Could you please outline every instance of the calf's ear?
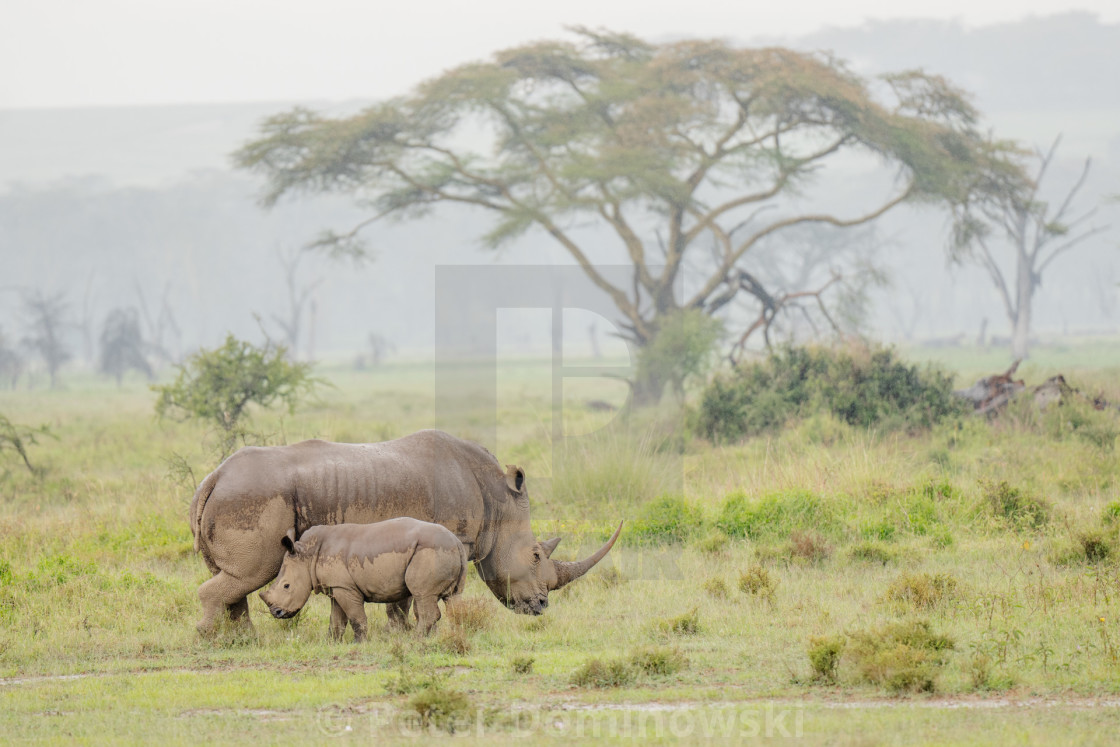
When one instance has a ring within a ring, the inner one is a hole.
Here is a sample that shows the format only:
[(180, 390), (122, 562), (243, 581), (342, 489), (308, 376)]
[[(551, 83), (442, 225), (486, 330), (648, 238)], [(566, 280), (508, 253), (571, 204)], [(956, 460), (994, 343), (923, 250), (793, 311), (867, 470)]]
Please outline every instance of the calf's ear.
[(295, 535), (294, 528), (289, 528), (285, 536), (281, 538), (281, 543), (289, 553), (294, 553)]

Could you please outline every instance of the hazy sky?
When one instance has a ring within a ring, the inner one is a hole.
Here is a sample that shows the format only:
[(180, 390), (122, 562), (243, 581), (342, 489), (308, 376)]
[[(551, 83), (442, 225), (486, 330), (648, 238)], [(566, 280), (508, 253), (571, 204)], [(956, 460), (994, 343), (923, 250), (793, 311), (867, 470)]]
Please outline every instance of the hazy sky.
[(957, 21), (968, 27), (1075, 10), (1095, 12), (1107, 23), (1120, 19), (1118, 0), (894, 0), (788, 0), (766, 3), (743, 0), (677, 0), (671, 3), (630, 0), (566, 0), (547, 2), (528, 0), (194, 0), (4, 0), (0, 5), (0, 108), (50, 107), (323, 99), (377, 98), (403, 92), (413, 84), (462, 62), (485, 57), (493, 50), (535, 39), (560, 36), (565, 25), (584, 25), (630, 31), (652, 39), (670, 35), (720, 36), (737, 39), (805, 34), (825, 26), (853, 26), (868, 19), (933, 18)]

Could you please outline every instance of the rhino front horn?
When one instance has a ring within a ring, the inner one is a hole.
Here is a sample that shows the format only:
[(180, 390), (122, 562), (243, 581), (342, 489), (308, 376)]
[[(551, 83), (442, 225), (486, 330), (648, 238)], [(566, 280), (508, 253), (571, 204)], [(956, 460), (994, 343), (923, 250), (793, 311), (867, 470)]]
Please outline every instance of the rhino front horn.
[(610, 539), (593, 555), (581, 561), (570, 562), (566, 561), (553, 561), (557, 575), (557, 582), (553, 589), (558, 589), (583, 575), (598, 563), (610, 550), (620, 534), (622, 523), (622, 521)]

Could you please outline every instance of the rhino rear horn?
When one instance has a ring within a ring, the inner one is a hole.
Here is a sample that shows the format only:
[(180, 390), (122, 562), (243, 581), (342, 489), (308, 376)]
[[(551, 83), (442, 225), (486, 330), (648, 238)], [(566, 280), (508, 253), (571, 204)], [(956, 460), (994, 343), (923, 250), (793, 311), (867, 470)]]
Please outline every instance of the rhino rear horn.
[(610, 550), (616, 541), (621, 531), (622, 521), (612, 536), (594, 555), (580, 561), (571, 562), (567, 561), (553, 561), (557, 575), (557, 582), (553, 589), (558, 589), (583, 575), (599, 562)]

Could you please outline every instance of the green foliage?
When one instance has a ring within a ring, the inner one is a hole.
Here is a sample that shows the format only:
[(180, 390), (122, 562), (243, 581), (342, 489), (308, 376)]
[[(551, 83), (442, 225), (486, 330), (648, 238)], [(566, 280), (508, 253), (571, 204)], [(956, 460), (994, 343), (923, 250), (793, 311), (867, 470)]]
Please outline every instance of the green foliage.
[(702, 395), (697, 426), (705, 437), (718, 442), (734, 441), (776, 429), (791, 420), (825, 410), (849, 425), (860, 427), (922, 429), (965, 412), (959, 399), (952, 394), (952, 378), (934, 368), (908, 365), (898, 360), (893, 349), (868, 350), (788, 347), (773, 353), (766, 361), (741, 365), (712, 381)]
[(946, 662), (948, 652), (955, 647), (951, 638), (933, 633), (928, 621), (892, 623), (875, 630), (849, 634), (847, 650), (860, 679), (884, 688), (892, 693), (915, 692), (934, 692), (936, 677)]
[(1006, 481), (997, 482), (982, 480), (980, 484), (982, 495), (990, 511), (996, 516), (1019, 528), (1037, 529), (1048, 523), (1052, 512), (1050, 504), (1041, 498), (1027, 493), (1022, 489), (1012, 486)]
[(769, 493), (756, 500), (752, 500), (742, 493), (731, 493), (724, 501), (715, 525), (729, 536), (757, 538), (769, 534), (784, 534), (811, 528), (828, 528), (833, 523), (831, 512), (818, 496), (808, 491), (797, 490)]
[(458, 691), (447, 688), (441, 685), (427, 687), (415, 693), (408, 702), (409, 709), (417, 715), (421, 729), (436, 728), (453, 734), (457, 729), (469, 725), (471, 703), (466, 695)]
[(719, 599), (726, 599), (729, 595), (729, 589), (725, 581), (719, 577), (713, 577), (704, 581), (702, 586), (707, 593), (713, 597)]
[(703, 537), (694, 543), (694, 547), (699, 551), (707, 555), (719, 555), (725, 552), (729, 543), (729, 538), (721, 531), (717, 530), (713, 530)]
[(741, 592), (754, 596), (760, 596), (766, 598), (772, 598), (777, 585), (766, 568), (757, 564), (751, 566), (739, 575), (738, 586)]
[(692, 609), (682, 614), (660, 620), (657, 624), (657, 628), (664, 633), (676, 635), (695, 635), (699, 633), (701, 628), (699, 618), (698, 607), (693, 607)]
[(605, 662), (597, 658), (589, 660), (573, 674), (571, 680), (573, 684), (579, 687), (594, 688), (623, 687), (631, 683), (635, 678), (636, 672), (629, 662), (622, 660), (613, 660)]
[(28, 447), (37, 445), (40, 437), (58, 438), (49, 429), (47, 425), (34, 428), (13, 423), (4, 415), (0, 413), (0, 454), (6, 450), (14, 451), (19, 456), (30, 473), (36, 475), (41, 473), (30, 461), (28, 453)]
[(644, 505), (637, 518), (630, 523), (627, 535), (628, 542), (632, 544), (650, 544), (670, 542), (682, 542), (694, 534), (702, 524), (703, 518), (700, 509), (680, 495), (664, 495)]
[(242, 421), (250, 404), (268, 407), (279, 401), (292, 413), (303, 397), (311, 393), (322, 381), (311, 376), (311, 364), (289, 361), (284, 346), (276, 347), (269, 343), (262, 347), (236, 339), (231, 333), (221, 347), (211, 350), (201, 350), (188, 358), (179, 368), (179, 374), (172, 384), (151, 387), (159, 395), (155, 407), (157, 415), (200, 420), (219, 427), (223, 433), (223, 457), (229, 453), (238, 437), (243, 436)]
[(511, 671), (516, 674), (529, 674), (533, 671), (534, 660), (533, 656), (523, 655), (515, 655), (511, 661)]
[(843, 651), (846, 645), (846, 639), (842, 636), (834, 635), (832, 636), (814, 636), (809, 639), (808, 655), (815, 679), (828, 683), (835, 683), (837, 676), (837, 671)]
[(850, 547), (847, 552), (851, 560), (887, 566), (898, 561), (898, 552), (880, 543), (872, 541), (863, 541)]
[[(489, 60), (462, 65), (420, 85), (409, 93), (337, 119), (300, 108), (266, 119), (257, 138), (235, 153), (236, 164), (266, 177), (266, 205), (298, 192), (353, 194), (377, 218), (415, 219), (428, 215), (438, 204), (474, 205), (495, 219), (482, 241), (499, 248), (534, 229), (556, 240), (613, 300), (639, 343), (650, 343), (679, 307), (713, 315), (744, 289), (753, 247), (763, 238), (804, 222), (797, 211), (759, 211), (763, 206), (797, 194), (822, 170), (855, 156), (875, 158), (901, 177), (894, 193), (871, 204), (848, 224), (865, 223), (910, 198), (961, 203), (997, 180), (1002, 185), (1022, 175), (1015, 161), (976, 126), (977, 114), (965, 94), (941, 78), (911, 71), (867, 82), (833, 56), (776, 48), (739, 48), (719, 40), (687, 39), (655, 45), (629, 35), (575, 28), (575, 40), (548, 40), (499, 51)], [(583, 237), (568, 225), (610, 230), (634, 262), (633, 280), (617, 281), (592, 264)], [(682, 355), (655, 355), (675, 370), (659, 369), (677, 388), (690, 369), (691, 341)], [(674, 302), (674, 290), (686, 266), (709, 267), (682, 302)], [(635, 389), (659, 396), (662, 385), (651, 361)], [(323, 245), (350, 245), (356, 231), (324, 236)], [(663, 252), (649, 251), (639, 234), (663, 236)], [(808, 205), (815, 220), (841, 221)], [(722, 254), (718, 262), (707, 261), (713, 239)]]
[(674, 674), (687, 666), (687, 660), (680, 650), (674, 647), (654, 646), (647, 646), (634, 651), (631, 655), (629, 661), (637, 670), (649, 676), (666, 676)]
[(679, 400), (683, 401), (686, 383), (691, 379), (702, 377), (711, 365), (719, 342), (723, 334), (723, 323), (695, 308), (667, 313), (661, 319), (655, 336), (640, 349), (635, 376), (635, 398), (640, 405), (659, 401), (664, 387), (669, 384)]

